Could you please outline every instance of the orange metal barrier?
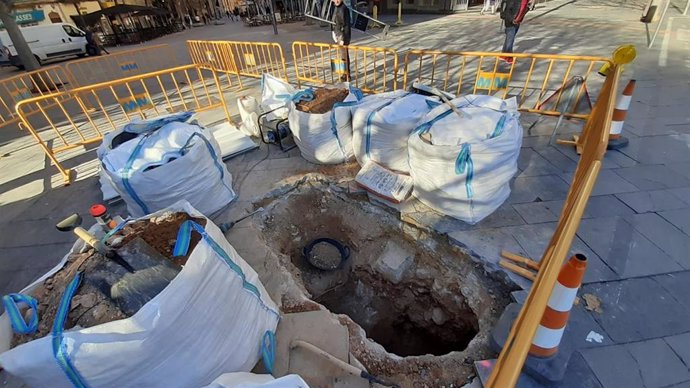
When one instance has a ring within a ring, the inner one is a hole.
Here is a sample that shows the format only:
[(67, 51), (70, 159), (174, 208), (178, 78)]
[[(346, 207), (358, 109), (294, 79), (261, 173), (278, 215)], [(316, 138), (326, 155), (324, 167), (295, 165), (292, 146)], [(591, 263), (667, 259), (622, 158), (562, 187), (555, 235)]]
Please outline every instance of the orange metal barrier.
[(402, 71), (402, 87), (406, 88), (414, 82), (419, 82), (459, 96), (465, 94), (486, 94), (495, 95), (502, 98), (517, 97), (520, 110), (544, 115), (572, 117), (586, 119), (591, 111), (591, 102), (601, 89), (604, 79), (595, 73), (604, 64), (611, 64), (610, 60), (602, 57), (534, 54), (509, 54), (514, 61), (511, 65), (500, 58), (507, 54), (479, 52), (448, 52), (428, 50), (410, 50), (405, 55)]
[[(564, 261), (567, 257), (598, 175), (602, 166), (602, 162), (608, 142), (610, 128), (616, 101), (616, 94), (623, 64), (633, 60), (635, 54), (633, 49), (633, 57), (624, 62), (607, 61), (611, 66), (594, 107), (585, 124), (582, 134), (577, 143), (583, 150), (555, 231), (538, 266), (537, 276), (532, 285), (529, 295), (513, 325), (488, 382), (486, 388), (503, 388), (515, 386), (538, 326), (542, 317)], [(546, 115), (550, 112), (538, 112)]]
[[(228, 75), (233, 74), (237, 76), (240, 87), (242, 86), (240, 76), (244, 76), (252, 78), (261, 78), (264, 73), (269, 73), (274, 76), (288, 81), (287, 68), (282, 48), (278, 43), (225, 41), (211, 41), (189, 40), (187, 45), (193, 63), (224, 73)], [(230, 76), (227, 81), (230, 82)]]
[(80, 86), (89, 85), (161, 70), (189, 63), (177, 57), (173, 49), (166, 44), (159, 44), (98, 56), (91, 57), (69, 62), (65, 66), (66, 70), (71, 74), (75, 82)]
[[(16, 105), (16, 112), (21, 118), (23, 127), (29, 130), (38, 143), (63, 176), (66, 184), (70, 183), (70, 171), (62, 166), (57, 157), (59, 153), (89, 144), (100, 142), (104, 133), (117, 129), (135, 117), (142, 118), (153, 117), (178, 111), (201, 111), (219, 108), (223, 108), (227, 121), (231, 120), (216, 73), (195, 65), (187, 65), (126, 78), (82, 87), (23, 100)], [(41, 114), (31, 114), (37, 111)]]
[[(16, 113), (14, 108), (17, 103), (30, 98), (51, 94), (56, 92), (74, 87), (74, 81), (66, 71), (60, 66), (49, 66), (33, 71), (14, 76), (0, 81), (0, 127), (19, 122), (20, 118)], [(53, 104), (53, 101), (47, 101), (40, 107), (45, 108)], [(38, 105), (35, 109), (26, 113), (29, 115), (38, 111)]]
[[(394, 49), (357, 46), (348, 46), (350, 69), (350, 83), (366, 93), (378, 93), (397, 89), (398, 54)], [(345, 72), (344, 47), (333, 44), (298, 42), (293, 42), (292, 49), (295, 72), (299, 87), (303, 83), (320, 85), (325, 84), (334, 84), (342, 81)]]

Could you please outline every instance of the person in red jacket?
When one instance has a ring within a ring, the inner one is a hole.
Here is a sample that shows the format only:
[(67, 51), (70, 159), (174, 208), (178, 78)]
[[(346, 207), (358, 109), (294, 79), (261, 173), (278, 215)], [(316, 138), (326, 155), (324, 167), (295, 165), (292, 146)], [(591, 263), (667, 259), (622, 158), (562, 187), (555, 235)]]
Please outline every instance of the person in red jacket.
[[(500, 16), (503, 20), (505, 25), (505, 33), (506, 35), (502, 51), (504, 53), (512, 53), (514, 41), (520, 25), (522, 22), (529, 8), (530, 0), (503, 0), (501, 6), (501, 11)], [(501, 57), (499, 58), (509, 63), (513, 62), (513, 57)]]

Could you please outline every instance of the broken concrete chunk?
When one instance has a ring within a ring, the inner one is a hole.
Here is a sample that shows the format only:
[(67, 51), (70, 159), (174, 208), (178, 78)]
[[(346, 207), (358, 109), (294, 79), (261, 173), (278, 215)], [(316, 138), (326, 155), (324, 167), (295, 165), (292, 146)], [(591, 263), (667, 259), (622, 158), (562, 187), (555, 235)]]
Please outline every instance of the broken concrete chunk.
[(388, 241), (382, 253), (374, 264), (374, 268), (383, 275), (384, 278), (396, 284), (400, 282), (404, 276), (407, 270), (411, 267), (414, 262), (414, 254), (392, 241)]

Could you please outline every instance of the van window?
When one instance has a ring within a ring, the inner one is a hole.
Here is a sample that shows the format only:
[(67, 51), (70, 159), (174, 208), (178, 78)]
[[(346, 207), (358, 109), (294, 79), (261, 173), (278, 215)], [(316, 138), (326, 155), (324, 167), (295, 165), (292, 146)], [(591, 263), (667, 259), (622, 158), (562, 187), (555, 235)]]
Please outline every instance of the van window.
[(76, 29), (69, 25), (63, 25), (62, 27), (69, 37), (81, 37), (85, 35), (80, 31)]

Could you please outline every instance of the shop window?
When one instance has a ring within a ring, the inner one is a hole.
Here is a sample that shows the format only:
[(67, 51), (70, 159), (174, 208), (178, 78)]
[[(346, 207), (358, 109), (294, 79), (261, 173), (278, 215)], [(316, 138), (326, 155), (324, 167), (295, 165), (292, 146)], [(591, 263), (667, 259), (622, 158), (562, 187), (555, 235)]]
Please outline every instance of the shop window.
[(57, 12), (50, 12), (48, 15), (51, 22), (54, 23), (61, 23), (62, 21), (61, 17), (60, 16)]

